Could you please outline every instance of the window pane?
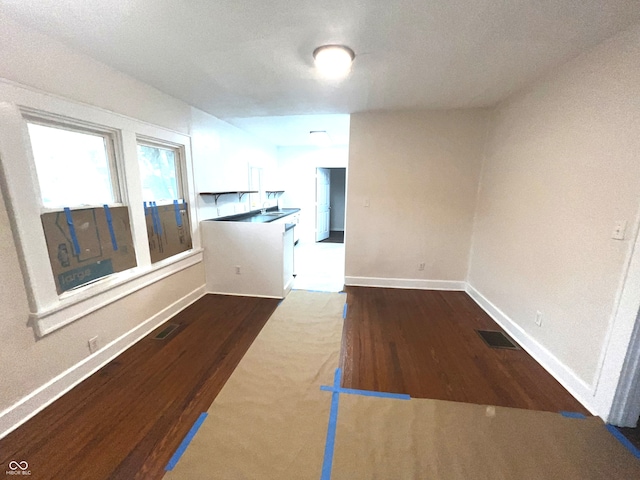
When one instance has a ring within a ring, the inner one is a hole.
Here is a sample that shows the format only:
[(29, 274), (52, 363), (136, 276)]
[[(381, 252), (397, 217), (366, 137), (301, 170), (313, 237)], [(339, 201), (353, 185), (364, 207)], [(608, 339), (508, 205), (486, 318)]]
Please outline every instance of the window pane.
[(104, 136), (29, 123), (28, 128), (44, 207), (52, 208), (110, 204), (115, 202), (111, 180), (108, 155)]
[(138, 145), (138, 157), (141, 175), (143, 191), (143, 197), (145, 201), (154, 201), (158, 202), (172, 200), (180, 198), (180, 193), (176, 176), (176, 151), (171, 149), (144, 145)]

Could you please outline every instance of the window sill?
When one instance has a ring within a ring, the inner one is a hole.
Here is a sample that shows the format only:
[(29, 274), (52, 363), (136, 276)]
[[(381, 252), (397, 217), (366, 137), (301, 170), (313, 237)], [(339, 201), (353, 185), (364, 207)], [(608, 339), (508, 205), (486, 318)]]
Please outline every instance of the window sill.
[(188, 251), (146, 267), (139, 267), (114, 274), (90, 284), (62, 294), (55, 306), (30, 314), (29, 320), (37, 336), (42, 337), (89, 314), (176, 273), (199, 263), (203, 262), (203, 250), (199, 248)]

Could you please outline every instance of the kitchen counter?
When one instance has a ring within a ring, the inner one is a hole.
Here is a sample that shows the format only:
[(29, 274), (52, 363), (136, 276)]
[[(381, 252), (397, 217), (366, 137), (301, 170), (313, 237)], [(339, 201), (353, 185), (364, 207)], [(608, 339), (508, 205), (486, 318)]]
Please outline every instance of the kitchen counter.
[(271, 207), (262, 214), (261, 210), (245, 213), (210, 219), (208, 220), (213, 221), (238, 222), (260, 223), (269, 223), (301, 211), (299, 208), (285, 208), (279, 209), (276, 207)]

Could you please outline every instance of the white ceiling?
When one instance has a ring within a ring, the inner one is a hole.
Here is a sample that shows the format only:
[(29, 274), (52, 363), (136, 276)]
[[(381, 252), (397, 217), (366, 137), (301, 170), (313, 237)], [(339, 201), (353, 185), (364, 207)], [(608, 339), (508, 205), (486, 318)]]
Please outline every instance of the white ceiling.
[(310, 131), (326, 131), (331, 139), (333, 146), (344, 146), (349, 144), (349, 137), (350, 115), (346, 114), (319, 114), (317, 115), (304, 115), (226, 118), (226, 121), (246, 131), (263, 140), (278, 146), (307, 146), (312, 145), (309, 135)]
[[(0, 10), (26, 25), (34, 27), (103, 62), (219, 118), (342, 113), (390, 109), (479, 107), (492, 105), (554, 67), (612, 35), (640, 21), (639, 0), (323, 0), (180, 0), (2, 0)], [(315, 47), (329, 43), (348, 44), (357, 54), (350, 77), (336, 84), (320, 80), (313, 68), (312, 53)]]

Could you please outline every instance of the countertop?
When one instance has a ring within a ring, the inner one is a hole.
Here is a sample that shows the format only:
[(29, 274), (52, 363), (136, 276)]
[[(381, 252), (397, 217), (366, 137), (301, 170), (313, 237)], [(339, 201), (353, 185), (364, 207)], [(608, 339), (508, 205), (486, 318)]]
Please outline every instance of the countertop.
[(278, 219), (291, 215), (300, 211), (300, 208), (285, 208), (279, 209), (276, 207), (272, 207), (266, 210), (265, 214), (262, 214), (260, 210), (228, 216), (209, 219), (207, 221), (223, 221), (238, 222), (261, 223), (265, 223), (272, 222)]

